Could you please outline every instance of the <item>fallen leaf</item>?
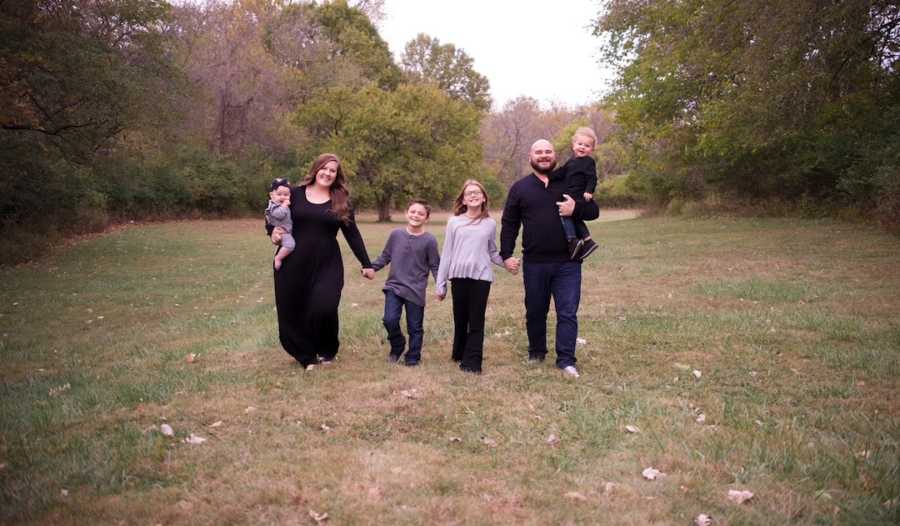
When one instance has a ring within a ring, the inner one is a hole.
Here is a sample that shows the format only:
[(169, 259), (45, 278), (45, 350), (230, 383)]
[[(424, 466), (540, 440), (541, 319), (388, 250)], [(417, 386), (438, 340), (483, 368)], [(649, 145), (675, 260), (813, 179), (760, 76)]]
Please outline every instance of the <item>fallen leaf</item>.
[(632, 425), (626, 425), (624, 430), (628, 433), (639, 433), (640, 429), (636, 426)]
[(584, 345), (587, 344), (587, 340), (579, 337), (580, 338), (576, 338), (576, 344), (580, 345)]
[(588, 500), (586, 496), (579, 492), (571, 491), (564, 494), (564, 497), (569, 499), (583, 502)]
[(728, 500), (736, 504), (742, 504), (750, 499), (755, 495), (751, 492), (746, 490), (729, 490), (727, 496)]
[(367, 493), (370, 500), (380, 501), (383, 497), (383, 491), (379, 487), (373, 486), (368, 489)]
[(248, 414), (256, 410), (256, 408), (252, 406), (249, 406), (244, 410), (245, 414)]
[(694, 522), (695, 526), (711, 526), (712, 522), (712, 517), (706, 514), (701, 513), (695, 518)]
[(486, 436), (482, 436), (481, 438), (481, 442), (486, 445), (490, 447), (497, 447), (497, 444), (498, 445), (496, 441)]
[(606, 482), (604, 485), (604, 493), (612, 493), (619, 485), (615, 483), (611, 482)]
[(452, 436), (448, 438), (451, 443), (458, 443), (462, 442), (462, 439), (460, 437)]
[(546, 443), (552, 447), (556, 447), (560, 444), (560, 440), (558, 436), (554, 434), (550, 434), (546, 440)]
[(202, 444), (207, 441), (207, 439), (198, 435), (192, 433), (189, 437), (184, 439), (185, 443), (197, 445)]
[(170, 437), (174, 436), (174, 432), (173, 428), (169, 425), (164, 423), (160, 425), (160, 431), (164, 436), (168, 436)]
[(71, 387), (70, 383), (67, 383), (60, 386), (50, 388), (48, 392), (49, 396), (53, 397), (57, 396), (66, 391), (70, 389)]
[(192, 363), (196, 362), (197, 354), (193, 353), (189, 353), (185, 358), (186, 363)]
[(694, 369), (692, 372), (693, 376), (697, 379), (700, 379), (702, 376), (702, 372), (699, 370)]
[(69, 493), (67, 489), (61, 489), (61, 496), (66, 497), (70, 494)]
[(690, 370), (690, 366), (678, 362), (674, 362), (673, 365), (676, 369), (683, 370)]
[(404, 390), (400, 391), (401, 396), (406, 398), (415, 400), (421, 398), (421, 394), (419, 393), (417, 389), (412, 389), (408, 390)]
[(702, 424), (705, 423), (706, 418), (705, 414), (701, 412), (696, 416), (695, 420), (698, 424)]
[(351, 307), (355, 308), (359, 306), (359, 304), (357, 303), (353, 303), (352, 302)]
[(829, 494), (827, 490), (823, 489), (820, 490), (815, 493), (815, 496), (817, 499), (832, 500), (832, 496)]
[(332, 428), (326, 424), (324, 423), (322, 424), (321, 424), (320, 428), (323, 432), (327, 432), (331, 430)]
[(654, 480), (658, 477), (664, 475), (663, 473), (656, 469), (651, 467), (648, 467), (642, 471), (642, 475), (645, 479), (650, 481)]
[(209, 427), (215, 428), (223, 425), (223, 421), (219, 420), (221, 421), (217, 421), (209, 425)]
[(329, 517), (327, 512), (319, 513), (311, 509), (309, 511), (309, 515), (318, 525), (328, 520)]

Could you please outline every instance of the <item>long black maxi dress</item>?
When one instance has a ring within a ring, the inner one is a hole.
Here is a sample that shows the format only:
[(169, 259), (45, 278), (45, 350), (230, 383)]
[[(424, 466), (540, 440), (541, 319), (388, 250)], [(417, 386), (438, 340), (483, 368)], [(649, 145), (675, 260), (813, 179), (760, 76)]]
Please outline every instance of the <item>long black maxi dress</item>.
[[(340, 229), (363, 269), (372, 267), (362, 238), (351, 212), (350, 223), (344, 223), (330, 211), (331, 201), (320, 204), (307, 201), (304, 185), (291, 189), (292, 234), (296, 242), (296, 249), (283, 260), (281, 269), (274, 272), (274, 283), (280, 341), (285, 351), (304, 366), (315, 363), (317, 359), (332, 360), (338, 352), (339, 345), (338, 334), (339, 327), (338, 310), (344, 279), (344, 270), (340, 249), (336, 237)], [(271, 233), (271, 226), (267, 225), (267, 230)]]

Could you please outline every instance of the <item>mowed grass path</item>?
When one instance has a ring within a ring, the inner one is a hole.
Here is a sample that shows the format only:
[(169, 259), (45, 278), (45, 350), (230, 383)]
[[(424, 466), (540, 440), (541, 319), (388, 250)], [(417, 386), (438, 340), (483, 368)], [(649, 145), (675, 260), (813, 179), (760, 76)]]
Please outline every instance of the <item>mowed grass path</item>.
[[(898, 524), (900, 510), (900, 240), (870, 228), (825, 221), (648, 218), (591, 225), (603, 248), (585, 265), (578, 356), (582, 379), (566, 380), (551, 364), (527, 365), (521, 277), (498, 271), (488, 307), (485, 375), (462, 375), (449, 360), (451, 336), (450, 302), (428, 304), (423, 366), (413, 369), (388, 365), (381, 321), (383, 270), (374, 283), (363, 280), (343, 240), (347, 282), (341, 306), (341, 350), (337, 363), (306, 374), (281, 349), (277, 341), (270, 266), (272, 251), (259, 221), (181, 222), (135, 226), (76, 244), (32, 265), (0, 269), (0, 522), (47, 524), (315, 524), (311, 513), (327, 513), (331, 524), (689, 524), (698, 513), (712, 514), (716, 524)], [(362, 224), (370, 254), (377, 255), (394, 225)], [(747, 489), (756, 495), (742, 506), (727, 501), (728, 489)], [(653, 482), (642, 479), (641, 471), (650, 465), (666, 474)], [(428, 227), (443, 241), (443, 223), (438, 219)], [(192, 433), (208, 440), (199, 446), (183, 442)], [(174, 438), (159, 433), (164, 422), (174, 428)]]

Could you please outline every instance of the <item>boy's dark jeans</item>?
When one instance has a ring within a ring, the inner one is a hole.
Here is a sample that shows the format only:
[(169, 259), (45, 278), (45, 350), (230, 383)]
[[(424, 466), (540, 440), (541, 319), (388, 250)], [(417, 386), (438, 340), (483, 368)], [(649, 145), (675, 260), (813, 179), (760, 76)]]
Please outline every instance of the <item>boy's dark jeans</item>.
[(584, 221), (580, 220), (575, 221), (570, 216), (560, 216), (562, 224), (567, 240), (582, 239), (590, 237), (590, 233)]
[(398, 357), (403, 353), (406, 342), (400, 326), (400, 322), (402, 311), (405, 307), (406, 313), (407, 331), (409, 335), (409, 347), (404, 360), (408, 365), (420, 362), (424, 330), (423, 326), (424, 316), (424, 307), (409, 301), (397, 295), (391, 290), (385, 290), (385, 303), (383, 323), (388, 335), (391, 347), (390, 353)]

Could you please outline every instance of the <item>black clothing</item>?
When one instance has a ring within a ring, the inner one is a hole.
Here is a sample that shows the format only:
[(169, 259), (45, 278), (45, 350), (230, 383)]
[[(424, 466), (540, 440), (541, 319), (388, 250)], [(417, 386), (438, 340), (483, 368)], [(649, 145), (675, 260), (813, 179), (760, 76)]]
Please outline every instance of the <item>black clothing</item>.
[[(579, 157), (572, 156), (559, 171), (566, 177), (568, 184), (568, 193), (575, 201), (584, 201), (584, 193), (594, 194), (596, 189), (597, 181), (596, 162), (591, 156)], [(571, 218), (562, 218), (563, 222), (570, 221), (574, 228), (574, 237), (581, 239), (590, 237), (590, 231), (583, 220)], [(566, 236), (571, 240), (570, 231), (566, 229)], [(564, 230), (567, 227), (564, 222)]]
[(568, 193), (574, 199), (579, 200), (583, 200), (583, 192), (594, 194), (598, 180), (595, 160), (591, 156), (579, 157), (572, 156), (564, 165), (560, 170), (561, 174), (568, 180)]
[(459, 368), (467, 372), (480, 373), (482, 369), (485, 318), (487, 303), (491, 286), (491, 281), (464, 278), (455, 278), (450, 281), (452, 298), (454, 329), (454, 336), (452, 352), (452, 359), (460, 363)]
[[(524, 262), (547, 263), (569, 262), (570, 256), (567, 240), (560, 219), (557, 203), (562, 201), (562, 194), (569, 193), (567, 179), (559, 170), (550, 174), (547, 186), (534, 174), (530, 174), (516, 181), (509, 190), (502, 218), (500, 257), (505, 260), (513, 255), (520, 225), (523, 225), (523, 258)], [(575, 200), (574, 220), (591, 220), (599, 217), (599, 208), (594, 201)]]
[[(342, 232), (351, 249), (364, 269), (371, 266), (361, 235), (351, 215), (351, 221), (345, 224), (331, 212), (331, 202), (317, 204), (307, 201), (304, 185), (292, 189), (290, 206), (293, 225), (293, 235), (297, 243), (296, 249), (284, 259), (281, 269), (274, 272), (274, 281), (280, 343), (286, 351), (304, 366), (315, 363), (318, 356), (325, 360), (332, 360), (338, 351), (338, 308), (344, 280), (344, 271), (340, 248), (336, 238), (338, 230)], [(271, 232), (271, 227), (267, 224), (267, 231)]]

